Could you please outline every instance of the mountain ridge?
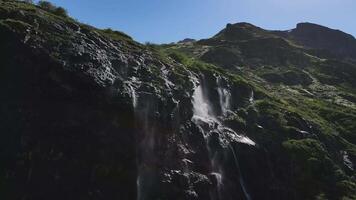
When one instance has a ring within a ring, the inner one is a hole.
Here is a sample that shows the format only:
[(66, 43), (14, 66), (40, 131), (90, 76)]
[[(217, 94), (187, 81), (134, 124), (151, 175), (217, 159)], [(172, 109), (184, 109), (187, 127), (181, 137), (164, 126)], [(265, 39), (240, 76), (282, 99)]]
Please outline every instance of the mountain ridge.
[(233, 24), (227, 24), (225, 29), (224, 29), (214, 36), (212, 38), (218, 38), (230, 40), (246, 40), (255, 38), (272, 37), (280, 37), (291, 41), (306, 48), (329, 51), (331, 53), (344, 58), (356, 59), (356, 55), (354, 53), (356, 49), (356, 41), (355, 37), (350, 34), (344, 32), (340, 30), (328, 28), (328, 27), (320, 25), (314, 23), (306, 22), (298, 23), (295, 28), (288, 30), (267, 30), (246, 22), (241, 22)]

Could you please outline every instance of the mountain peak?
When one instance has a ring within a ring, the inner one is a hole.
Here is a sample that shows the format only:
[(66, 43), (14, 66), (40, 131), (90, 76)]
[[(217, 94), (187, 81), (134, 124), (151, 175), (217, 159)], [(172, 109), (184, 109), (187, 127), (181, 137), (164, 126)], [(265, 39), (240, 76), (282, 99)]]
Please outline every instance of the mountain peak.
[(318, 24), (307, 22), (300, 22), (302, 23), (298, 23), (296, 26), (297, 29), (310, 28), (328, 28), (326, 27)]
[(226, 25), (226, 28), (233, 27), (248, 28), (258, 28), (258, 27), (250, 23), (246, 22), (240, 22), (236, 23), (233, 24), (229, 23)]
[(234, 41), (239, 40), (248, 40), (253, 38), (267, 36), (265, 35), (269, 33), (267, 31), (261, 28), (249, 23), (245, 22), (239, 22), (241, 23), (237, 23), (233, 24), (229, 23), (225, 26), (227, 27), (221, 31), (216, 35), (213, 37), (226, 40), (230, 40)]
[(182, 40), (177, 42), (178, 44), (191, 43), (197, 41), (194, 39), (190, 38), (186, 38)]
[(352, 39), (356, 39), (351, 35), (336, 29), (329, 28), (325, 26), (320, 25), (313, 23), (306, 22), (302, 22), (297, 24), (295, 29), (293, 29), (293, 31), (306, 32), (304, 31), (313, 32), (322, 32), (328, 34), (333, 34), (333, 36), (337, 36)]
[(306, 47), (316, 49), (321, 49), (329, 51), (335, 55), (345, 57), (356, 58), (356, 39), (351, 35), (346, 33), (339, 30), (333, 29), (317, 24), (304, 22), (297, 24), (296, 28), (288, 32), (289, 33), (284, 32), (285, 35), (281, 35), (295, 42)]

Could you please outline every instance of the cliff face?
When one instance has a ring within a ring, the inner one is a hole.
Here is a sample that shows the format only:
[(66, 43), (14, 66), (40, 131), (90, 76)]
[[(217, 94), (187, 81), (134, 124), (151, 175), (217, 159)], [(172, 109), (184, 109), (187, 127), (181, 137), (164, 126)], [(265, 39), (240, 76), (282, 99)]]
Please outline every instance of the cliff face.
[[(313, 70), (325, 70), (344, 61), (317, 62), (304, 54), (303, 50), (290, 45), (288, 41), (278, 37), (254, 39), (255, 33), (239, 42), (216, 38), (209, 40), (161, 46), (145, 46), (135, 42), (125, 34), (109, 30), (100, 30), (77, 22), (69, 18), (54, 15), (30, 4), (15, 2), (0, 2), (0, 87), (2, 92), (0, 110), (0, 197), (7, 199), (139, 199), (189, 199), (202, 200), (271, 199), (354, 198), (355, 187), (353, 164), (355, 160), (355, 94), (338, 85), (355, 81), (342, 73), (334, 79), (341, 81), (334, 84), (335, 98), (341, 102), (330, 102), (317, 95), (317, 89), (322, 94), (332, 94), (324, 91), (325, 83), (318, 80), (331, 81), (330, 77)], [(316, 67), (309, 70), (287, 68), (283, 74), (276, 73), (275, 68), (264, 66), (255, 59), (283, 68), (284, 63), (295, 63), (299, 65), (314, 63)], [(239, 65), (246, 65), (242, 71), (235, 61), (228, 63), (220, 63), (225, 58), (239, 59)], [(344, 63), (343, 69), (353, 71), (353, 63)], [(282, 77), (280, 82), (277, 89), (275, 76)], [(268, 55), (262, 53), (271, 49), (277, 49)], [(308, 87), (313, 83), (313, 87), (306, 88), (294, 86), (300, 84)], [(289, 54), (279, 54), (283, 48)]]

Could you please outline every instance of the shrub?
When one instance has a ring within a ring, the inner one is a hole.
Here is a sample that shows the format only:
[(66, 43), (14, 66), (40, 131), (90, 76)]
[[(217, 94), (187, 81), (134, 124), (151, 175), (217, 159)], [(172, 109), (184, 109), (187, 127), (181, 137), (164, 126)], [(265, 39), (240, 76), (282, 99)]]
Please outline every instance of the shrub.
[(132, 40), (132, 38), (128, 35), (120, 31), (112, 30), (111, 28), (107, 28), (107, 29), (102, 30), (103, 33), (110, 37), (114, 39), (119, 39), (117, 40), (124, 39)]
[(185, 64), (188, 59), (185, 55), (179, 52), (173, 52), (169, 54), (170, 57), (176, 61), (180, 63), (181, 63)]
[(53, 12), (56, 8), (56, 6), (51, 3), (47, 1), (39, 1), (38, 4), (38, 6), (45, 10)]
[(58, 7), (51, 3), (52, 2), (44, 1), (39, 1), (38, 4), (38, 6), (45, 10), (50, 12), (54, 14), (59, 16), (66, 17), (68, 16), (67, 10), (62, 7)]
[(58, 7), (52, 12), (55, 14), (60, 16), (67, 17), (68, 15), (67, 10), (62, 7)]

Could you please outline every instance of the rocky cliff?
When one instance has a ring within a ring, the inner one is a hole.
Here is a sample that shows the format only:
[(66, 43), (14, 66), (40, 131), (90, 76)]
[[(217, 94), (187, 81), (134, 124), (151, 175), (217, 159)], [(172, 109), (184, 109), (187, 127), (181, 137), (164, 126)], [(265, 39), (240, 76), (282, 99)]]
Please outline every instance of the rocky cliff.
[(320, 58), (309, 48), (298, 46), (290, 40), (272, 32), (246, 24), (229, 25), (226, 30), (211, 39), (159, 46), (139, 44), (121, 32), (109, 30), (101, 30), (78, 22), (68, 17), (56, 15), (33, 5), (12, 1), (0, 1), (0, 87), (2, 91), (0, 109), (0, 197), (11, 200), (70, 199), (111, 199), (144, 200), (173, 199), (212, 200), (263, 199), (355, 199), (356, 125), (356, 94), (353, 88), (355, 81), (355, 64), (348, 59)]

